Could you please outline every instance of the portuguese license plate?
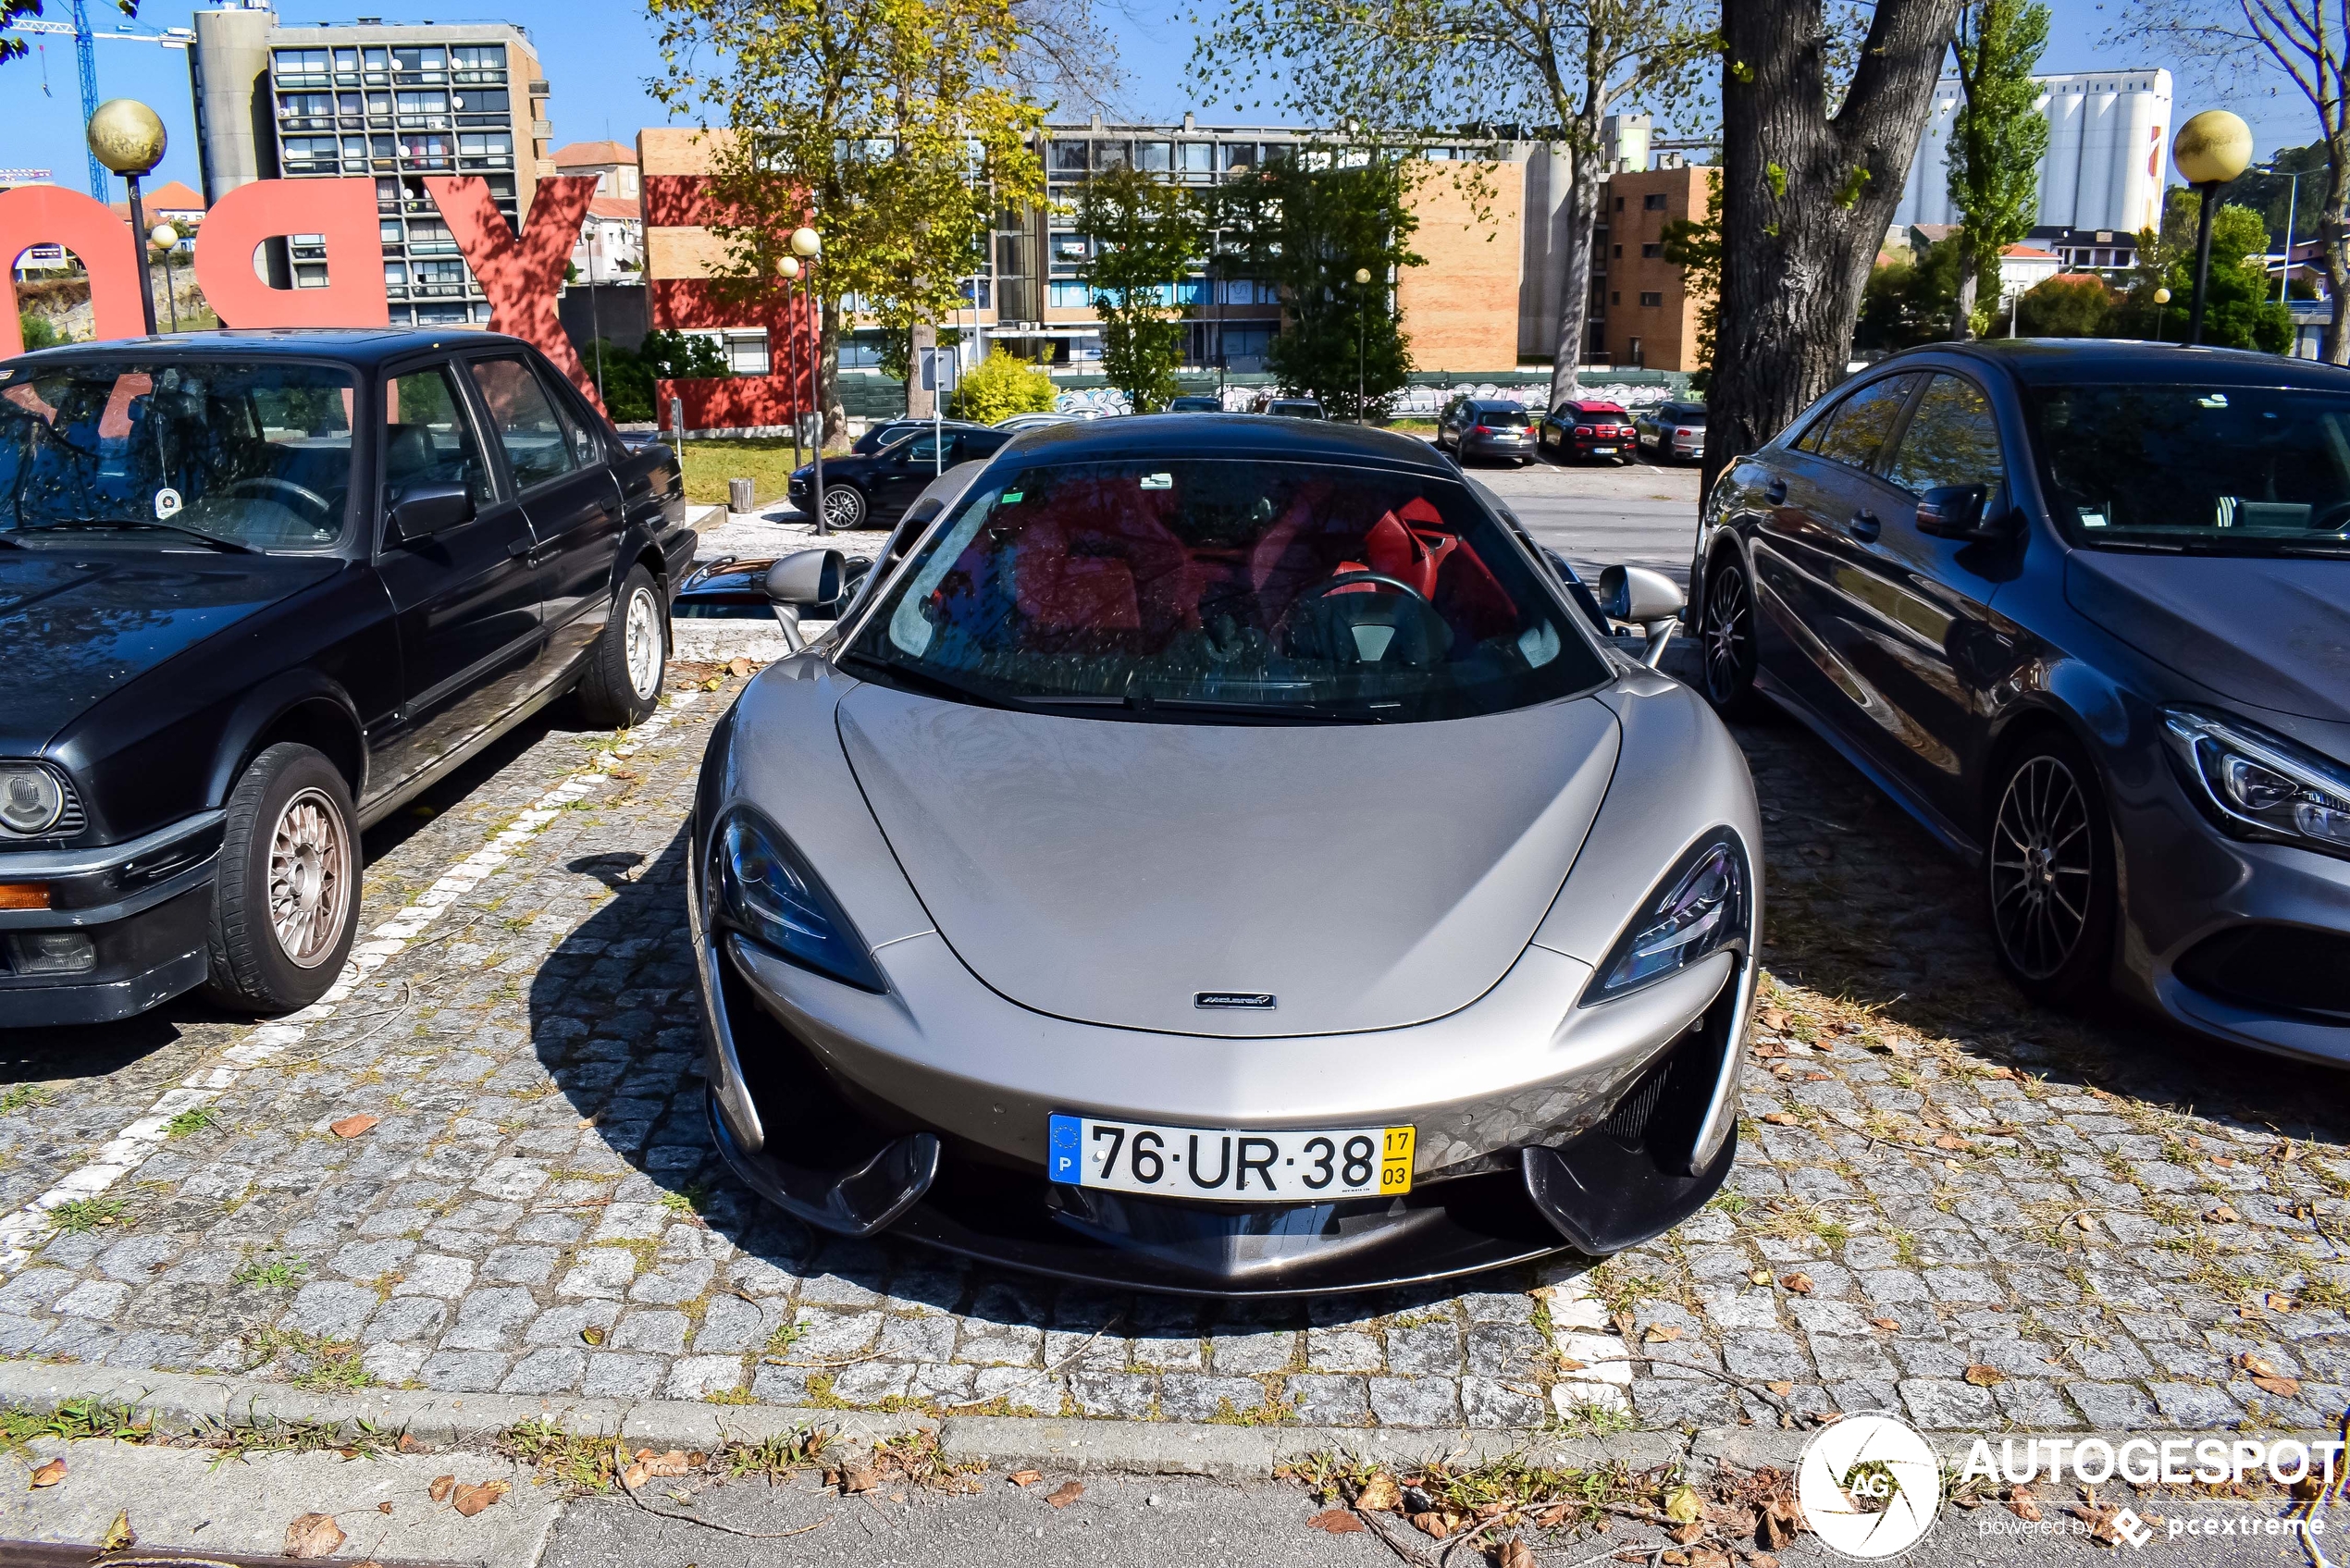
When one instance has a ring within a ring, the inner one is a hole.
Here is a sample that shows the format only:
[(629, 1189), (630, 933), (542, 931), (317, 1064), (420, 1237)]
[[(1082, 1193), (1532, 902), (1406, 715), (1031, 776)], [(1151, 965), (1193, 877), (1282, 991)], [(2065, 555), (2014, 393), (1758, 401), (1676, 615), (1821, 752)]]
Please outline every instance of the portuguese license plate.
[(1618, 448), (1612, 446), (1597, 446), (1593, 450), (1595, 455), (1615, 455)]
[(1170, 1197), (1257, 1203), (1404, 1194), (1411, 1189), (1416, 1130), (1412, 1126), (1307, 1130), (1248, 1131), (1169, 1127), (1055, 1114), (1049, 1120), (1049, 1178), (1057, 1182)]

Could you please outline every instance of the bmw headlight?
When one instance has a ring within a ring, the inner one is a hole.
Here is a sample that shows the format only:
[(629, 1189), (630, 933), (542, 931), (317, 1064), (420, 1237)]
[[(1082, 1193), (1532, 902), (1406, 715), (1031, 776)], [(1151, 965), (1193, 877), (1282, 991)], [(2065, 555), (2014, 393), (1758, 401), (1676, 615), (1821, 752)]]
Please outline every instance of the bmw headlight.
[(1585, 1003), (1610, 1000), (1664, 980), (1722, 950), (1744, 947), (1748, 939), (1750, 870), (1742, 845), (1734, 833), (1723, 829), (1701, 841), (1681, 858), (1643, 902), (1625, 935), (1598, 968), (1597, 979), (1585, 994)]
[(735, 930), (784, 957), (850, 985), (878, 993), (887, 989), (863, 943), (811, 867), (779, 830), (753, 812), (738, 808), (726, 817), (712, 841), (710, 876), (712, 924)]
[(2164, 710), (2165, 737), (2190, 782), (2191, 790), (2222, 830), (2237, 837), (2287, 843), (2350, 858), (2350, 769), (2245, 721), (2192, 710)]
[(66, 803), (64, 789), (55, 773), (38, 763), (0, 762), (0, 827), (13, 833), (27, 835), (42, 833), (54, 827), (64, 814)]

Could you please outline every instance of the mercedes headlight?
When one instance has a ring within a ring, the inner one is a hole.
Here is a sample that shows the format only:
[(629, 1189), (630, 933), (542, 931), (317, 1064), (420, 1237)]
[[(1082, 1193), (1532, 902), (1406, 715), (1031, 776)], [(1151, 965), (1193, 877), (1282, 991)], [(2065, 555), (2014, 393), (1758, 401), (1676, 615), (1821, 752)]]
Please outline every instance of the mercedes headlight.
[(2350, 768), (2240, 719), (2184, 709), (2166, 709), (2163, 714), (2165, 737), (2190, 783), (2190, 791), (2222, 830), (2239, 838), (2282, 842), (2350, 858)]
[(66, 800), (64, 790), (56, 774), (41, 764), (23, 762), (0, 762), (0, 826), (14, 833), (27, 835), (42, 833), (54, 827), (64, 814)]
[(785, 958), (853, 986), (878, 993), (887, 988), (862, 941), (806, 859), (779, 830), (751, 811), (737, 808), (724, 819), (712, 841), (710, 877), (712, 924), (736, 931)]
[(1745, 948), (1749, 934), (1750, 868), (1739, 839), (1726, 829), (1706, 837), (1683, 857), (1644, 900), (1626, 934), (1598, 968), (1597, 979), (1585, 994), (1586, 1004), (1610, 1000), (1664, 980), (1722, 950)]

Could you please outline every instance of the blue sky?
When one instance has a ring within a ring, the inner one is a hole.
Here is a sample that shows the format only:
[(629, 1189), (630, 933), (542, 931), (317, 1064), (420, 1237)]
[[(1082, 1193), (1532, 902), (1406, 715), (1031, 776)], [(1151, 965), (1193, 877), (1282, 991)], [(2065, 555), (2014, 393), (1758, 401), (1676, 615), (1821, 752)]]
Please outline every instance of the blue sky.
[[(627, 141), (640, 126), (669, 123), (644, 88), (644, 79), (659, 68), (650, 27), (636, 0), (463, 0), (450, 8), (461, 15), (500, 15), (528, 29), (554, 90), (550, 113), (558, 142), (612, 136)], [(49, 37), (43, 51), (0, 68), (0, 167), (51, 167), (58, 182), (80, 188), (85, 183), (71, 39)], [(186, 53), (144, 44), (100, 42), (96, 46), (101, 97), (138, 96), (162, 112), (171, 139), (159, 176), (198, 185)], [(1115, 21), (1129, 78), (1128, 106), (1141, 117), (1173, 119), (1194, 107), (1179, 69), (1192, 40), (1180, 0), (1127, 0), (1128, 16)], [(2069, 70), (2130, 66), (2170, 66), (2178, 76), (2179, 117), (2212, 104), (2181, 65), (2142, 49), (2104, 43), (2121, 0), (2051, 0), (2056, 14), (2044, 69)], [(2251, 120), (2261, 150), (2314, 140), (2314, 117), (2296, 93), (2266, 81), (2243, 81), (2225, 104)], [(345, 21), (358, 12), (334, 0), (279, 0), (279, 15), (290, 22)], [(144, 0), (138, 21), (148, 29), (190, 24), (191, 0)], [(365, 8), (395, 19), (427, 19), (415, 4), (372, 0)], [(66, 0), (48, 0), (51, 17), (67, 15)], [(112, 19), (106, 0), (93, 0), (93, 14)]]

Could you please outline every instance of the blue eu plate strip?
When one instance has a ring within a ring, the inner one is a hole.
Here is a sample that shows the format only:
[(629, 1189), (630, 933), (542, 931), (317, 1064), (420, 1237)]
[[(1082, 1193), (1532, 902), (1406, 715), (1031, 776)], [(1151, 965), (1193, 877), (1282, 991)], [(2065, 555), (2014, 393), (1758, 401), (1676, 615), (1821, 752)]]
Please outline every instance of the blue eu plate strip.
[(1081, 1117), (1064, 1115), (1054, 1115), (1049, 1117), (1048, 1175), (1051, 1180), (1073, 1185), (1079, 1183), (1082, 1134)]

